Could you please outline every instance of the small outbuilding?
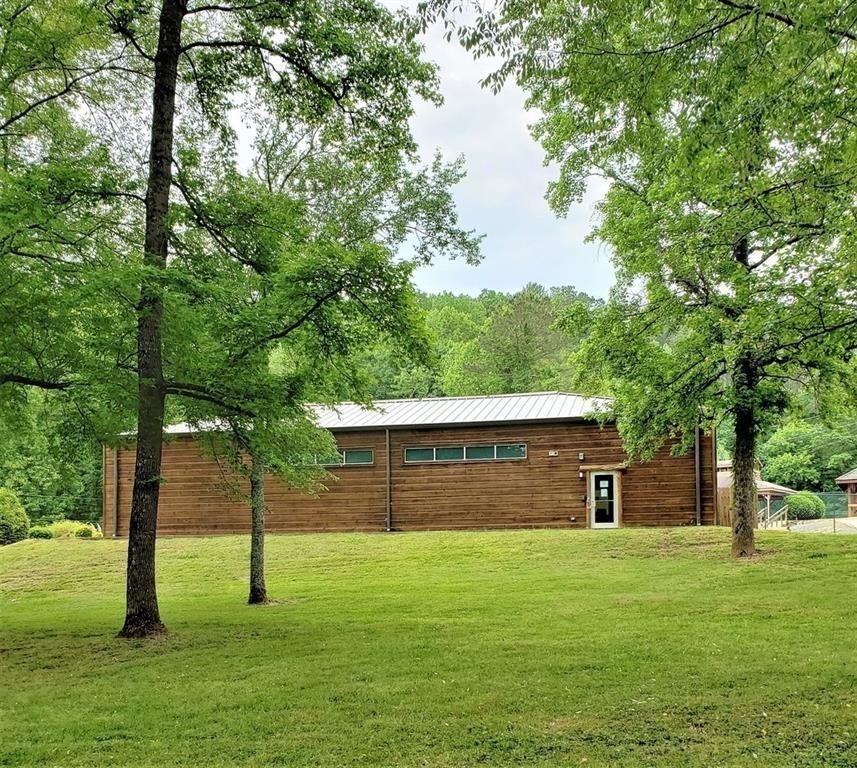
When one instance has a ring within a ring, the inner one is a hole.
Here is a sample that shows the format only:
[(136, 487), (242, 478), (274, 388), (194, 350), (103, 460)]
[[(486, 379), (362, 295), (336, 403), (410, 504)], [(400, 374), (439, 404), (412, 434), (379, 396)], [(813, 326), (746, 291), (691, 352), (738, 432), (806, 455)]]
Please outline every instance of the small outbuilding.
[(847, 511), (848, 517), (857, 517), (857, 467), (836, 478), (835, 482), (846, 494)]
[[(267, 529), (271, 531), (389, 531), (545, 527), (578, 528), (710, 524), (715, 522), (716, 477), (713, 435), (698, 434), (695, 447), (683, 455), (672, 455), (675, 442), (668, 442), (650, 462), (629, 462), (616, 426), (597, 422), (595, 413), (610, 406), (608, 400), (560, 392), (377, 401), (371, 410), (354, 403), (312, 409), (318, 425), (332, 431), (339, 448), (340, 463), (328, 470), (337, 478), (321, 496), (313, 497), (292, 490), (275, 477), (266, 477)], [(201, 451), (195, 435), (185, 424), (167, 428), (163, 453), (158, 533), (180, 535), (248, 532), (251, 519), (246, 502), (225, 492), (219, 464)], [(108, 535), (127, 536), (136, 447), (131, 445), (104, 453), (104, 530)]]
[[(733, 484), (732, 461), (717, 461), (717, 523), (726, 525), (731, 524), (731, 512), (733, 501), (732, 488)], [(794, 489), (764, 480), (760, 476), (761, 466), (757, 459), (755, 471), (755, 482), (759, 506), (760, 517), (770, 518), (772, 511), (772, 503), (780, 501), (790, 495), (798, 492)]]

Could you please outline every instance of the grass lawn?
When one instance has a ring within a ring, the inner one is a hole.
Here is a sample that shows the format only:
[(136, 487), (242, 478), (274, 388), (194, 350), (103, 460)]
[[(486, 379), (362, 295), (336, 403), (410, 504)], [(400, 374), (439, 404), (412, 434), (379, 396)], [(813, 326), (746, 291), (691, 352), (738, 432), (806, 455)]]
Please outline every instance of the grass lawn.
[(161, 610), (171, 633), (161, 640), (128, 642), (113, 638), (122, 619), (124, 541), (28, 541), (0, 549), (0, 765), (112, 766), (522, 766), (857, 766), (857, 538), (770, 532), (759, 537), (764, 556), (752, 562), (730, 561), (727, 530), (710, 529), (586, 532), (540, 531), (382, 535), (269, 536), (268, 591), (281, 602), (267, 607), (245, 606), (247, 538), (162, 539), (158, 552)]

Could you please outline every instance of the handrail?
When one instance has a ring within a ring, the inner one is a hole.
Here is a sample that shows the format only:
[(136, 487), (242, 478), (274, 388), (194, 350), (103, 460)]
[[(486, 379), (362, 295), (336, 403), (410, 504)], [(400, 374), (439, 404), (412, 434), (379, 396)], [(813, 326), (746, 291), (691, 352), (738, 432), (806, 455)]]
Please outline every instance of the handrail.
[(784, 504), (780, 509), (773, 511), (768, 515), (763, 514), (767, 510), (759, 510), (758, 523), (758, 527), (766, 529), (771, 526), (780, 522), (785, 522), (786, 527), (788, 527), (788, 504)]

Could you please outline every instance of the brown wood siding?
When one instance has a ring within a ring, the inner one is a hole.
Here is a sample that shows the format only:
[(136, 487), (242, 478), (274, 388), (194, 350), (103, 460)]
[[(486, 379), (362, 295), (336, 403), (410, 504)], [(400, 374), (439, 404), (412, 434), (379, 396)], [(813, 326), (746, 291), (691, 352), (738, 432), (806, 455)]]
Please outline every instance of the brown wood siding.
[[(113, 536), (116, 530), (115, 513), (116, 502), (115, 491), (115, 478), (116, 474), (115, 463), (118, 454), (112, 447), (103, 446), (103, 481), (102, 514), (103, 518), (102, 527), (105, 536)], [(132, 452), (130, 461), (133, 467), (134, 457)], [(122, 478), (119, 479), (120, 489), (122, 488)]]
[[(393, 530), (462, 529), (530, 527), (587, 527), (587, 471), (579, 478), (580, 466), (616, 466), (626, 459), (616, 428), (586, 423), (551, 424), (390, 431), (392, 516)], [(374, 449), (375, 465), (336, 468), (339, 479), (317, 499), (291, 490), (273, 476), (266, 479), (267, 523), (268, 531), (383, 531), (386, 526), (386, 458), (384, 430), (337, 433), (340, 447)], [(245, 500), (228, 495), (218, 463), (202, 455), (194, 439), (182, 436), (165, 444), (158, 529), (161, 534), (243, 533), (249, 531), (249, 512)], [(694, 454), (674, 458), (665, 447), (652, 462), (636, 464), (621, 472), (622, 526), (687, 525), (695, 522)], [(516, 442), (527, 443), (527, 459), (477, 463), (404, 464), (404, 447), (471, 443)], [(119, 452), (119, 535), (127, 535), (134, 462), (133, 445)], [(704, 436), (700, 452), (701, 465), (703, 524), (713, 524), (715, 500), (712, 438)], [(104, 534), (113, 535), (112, 449), (105, 452)]]
[[(384, 529), (386, 516), (386, 474), (384, 432), (342, 434), (338, 442), (343, 447), (374, 449), (375, 465), (336, 468), (334, 472), (340, 479), (329, 484), (329, 489), (317, 498), (290, 489), (276, 477), (266, 476), (267, 530), (274, 531), (371, 531)], [(238, 481), (213, 459), (203, 455), (197, 442), (189, 437), (179, 437), (164, 445), (158, 520), (158, 533), (164, 535), (238, 533), (250, 532), (250, 516), (247, 501), (230, 492), (229, 485), (237, 482), (238, 488), (246, 494), (247, 482)], [(119, 474), (120, 536), (126, 536), (128, 531), (127, 512), (130, 508), (134, 463), (134, 446), (120, 451)], [(106, 536), (113, 532), (105, 513)], [(104, 472), (109, 484), (110, 473)]]
[[(580, 478), (580, 466), (616, 466), (626, 459), (619, 433), (612, 427), (581, 423), (573, 424), (533, 425), (391, 431), (393, 529), (412, 530), (439, 528), (564, 527), (584, 528), (588, 526), (587, 471)], [(694, 455), (672, 457), (665, 447), (652, 462), (632, 466), (621, 473), (622, 505), (622, 526), (694, 524), (695, 520)], [(481, 442), (526, 442), (528, 459), (480, 463), (404, 464), (404, 447)], [(703, 524), (713, 523), (714, 497), (713, 474), (706, 464), (711, 461), (710, 437), (704, 437), (701, 454)]]

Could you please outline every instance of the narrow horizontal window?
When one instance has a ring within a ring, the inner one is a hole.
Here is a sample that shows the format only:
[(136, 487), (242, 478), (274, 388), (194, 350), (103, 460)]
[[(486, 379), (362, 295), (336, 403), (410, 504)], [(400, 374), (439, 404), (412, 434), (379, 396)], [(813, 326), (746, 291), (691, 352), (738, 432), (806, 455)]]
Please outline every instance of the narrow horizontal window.
[(405, 462), (429, 462), (434, 461), (434, 448), (405, 448)]
[(477, 462), (481, 461), (522, 460), (527, 458), (527, 445), (522, 443), (508, 444), (451, 445), (425, 447), (408, 447), (404, 449), (404, 463)]
[(466, 446), (466, 459), (471, 460), (489, 460), (495, 458), (495, 445), (480, 445), (478, 446)]
[(374, 464), (374, 451), (371, 449), (340, 449), (332, 456), (315, 456), (313, 463), (328, 467), (335, 466), (368, 465)]
[(526, 458), (526, 445), (522, 444), (506, 444), (502, 445), (496, 445), (496, 459), (521, 459)]
[(344, 452), (343, 464), (348, 465), (362, 464), (367, 465), (374, 463), (374, 451), (370, 449), (346, 449)]

